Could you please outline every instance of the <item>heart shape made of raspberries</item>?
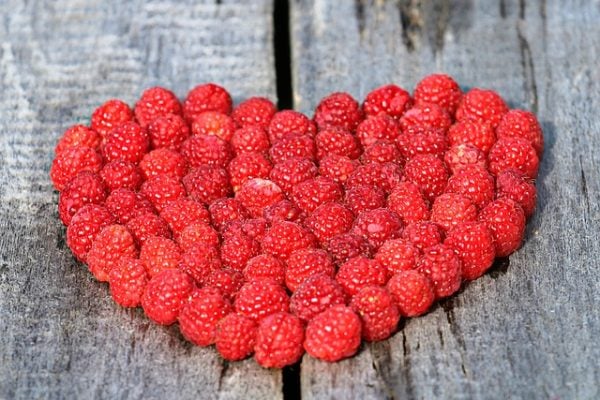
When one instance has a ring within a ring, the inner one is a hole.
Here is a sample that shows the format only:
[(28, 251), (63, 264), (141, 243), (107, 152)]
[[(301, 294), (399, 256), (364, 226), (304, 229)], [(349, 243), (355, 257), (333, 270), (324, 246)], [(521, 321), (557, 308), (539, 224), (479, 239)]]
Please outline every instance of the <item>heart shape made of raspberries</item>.
[(50, 175), (59, 196), (58, 207), (70, 248), (77, 259), (85, 263), (98, 281), (108, 281), (113, 299), (123, 307), (142, 307), (149, 318), (163, 326), (177, 322), (184, 336), (198, 346), (214, 345), (226, 360), (241, 360), (253, 354), (260, 366), (280, 368), (297, 362), (306, 350), (313, 357), (332, 362), (354, 355), (363, 340), (384, 340), (396, 331), (400, 319), (425, 314), (434, 302), (457, 292), (463, 282), (476, 279), (488, 270), (496, 257), (506, 257), (521, 246), (526, 222), (536, 207), (535, 181), (544, 144), (541, 127), (533, 113), (509, 108), (497, 92), (475, 88), (463, 93), (456, 81), (444, 74), (429, 75), (418, 83), (412, 95), (396, 85), (385, 85), (370, 92), (361, 105), (347, 93), (333, 93), (320, 101), (312, 118), (291, 110), (278, 111), (270, 100), (258, 97), (249, 98), (233, 108), (230, 93), (216, 84), (203, 84), (192, 89), (182, 104), (172, 92), (159, 86), (145, 90), (133, 109), (120, 100), (109, 100), (93, 112), (90, 126), (74, 125), (65, 131), (56, 147)]

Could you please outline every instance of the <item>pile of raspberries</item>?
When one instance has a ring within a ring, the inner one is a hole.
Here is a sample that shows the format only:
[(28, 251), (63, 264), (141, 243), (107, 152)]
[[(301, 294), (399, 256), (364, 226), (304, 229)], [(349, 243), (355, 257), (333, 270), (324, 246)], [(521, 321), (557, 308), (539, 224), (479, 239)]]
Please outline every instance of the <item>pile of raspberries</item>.
[(196, 86), (181, 103), (174, 93), (160, 86), (145, 90), (133, 108), (119, 100), (109, 100), (93, 112), (89, 126), (75, 125), (65, 131), (56, 147), (50, 175), (59, 194), (58, 208), (69, 246), (76, 258), (86, 264), (96, 280), (109, 283), (112, 298), (123, 307), (142, 307), (148, 317), (162, 326), (177, 323), (184, 337), (198, 346), (214, 345), (225, 360), (241, 360), (252, 355), (262, 367), (280, 368), (297, 362), (305, 352), (318, 359), (332, 362), (354, 355), (363, 341), (385, 340), (397, 330), (400, 319), (424, 315), (436, 301), (455, 294), (464, 282), (476, 279), (490, 268), (496, 257), (506, 257), (521, 246), (527, 219), (533, 214), (536, 203), (535, 181), (543, 148), (543, 133), (534, 114), (509, 107), (495, 91), (474, 88), (465, 92), (448, 75), (434, 74), (421, 80), (412, 94), (392, 83), (372, 90), (360, 104), (348, 93), (334, 93), (321, 100), (311, 118), (292, 110), (278, 111), (271, 100), (254, 96), (233, 107), (230, 93), (213, 83)]

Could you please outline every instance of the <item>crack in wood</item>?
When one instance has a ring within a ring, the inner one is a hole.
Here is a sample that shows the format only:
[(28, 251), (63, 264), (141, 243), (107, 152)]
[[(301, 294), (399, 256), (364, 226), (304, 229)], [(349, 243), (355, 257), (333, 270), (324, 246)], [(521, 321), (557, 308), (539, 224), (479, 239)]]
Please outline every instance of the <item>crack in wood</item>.
[(527, 40), (522, 31), (521, 24), (523, 20), (522, 19), (517, 21), (517, 34), (521, 57), (521, 65), (522, 69), (524, 90), (529, 96), (528, 102), (533, 113), (537, 114), (538, 110), (538, 100), (537, 85), (535, 75), (535, 71), (531, 49)]
[(360, 36), (362, 38), (365, 26), (364, 4), (362, 0), (355, 0), (355, 9), (356, 19)]
[(413, 52), (418, 46), (418, 41), (423, 25), (423, 20), (421, 15), (420, 4), (420, 0), (401, 0), (398, 5), (402, 30), (402, 40), (408, 51)]
[(294, 105), (293, 101), (292, 76), (291, 66), (292, 62), (290, 32), (290, 23), (289, 0), (276, 0), (274, 4), (273, 15), (273, 29), (275, 72), (277, 97), (278, 99), (277, 104), (279, 109), (293, 109)]

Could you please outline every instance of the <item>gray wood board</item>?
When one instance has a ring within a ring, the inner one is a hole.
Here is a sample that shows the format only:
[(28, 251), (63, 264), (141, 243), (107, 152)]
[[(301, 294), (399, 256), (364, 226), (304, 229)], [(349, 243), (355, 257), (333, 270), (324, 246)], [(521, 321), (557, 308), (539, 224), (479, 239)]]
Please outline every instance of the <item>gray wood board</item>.
[(600, 24), (599, 2), (577, 1), (374, 1), (293, 0), (291, 30), (295, 106), (310, 114), (321, 97), (333, 91), (347, 91), (361, 100), (371, 89), (391, 81), (411, 90), (422, 76), (439, 70), (452, 74), (464, 88), (476, 86), (497, 89), (512, 106), (536, 111), (545, 129), (546, 149), (538, 182), (538, 210), (528, 227), (524, 246), (510, 258), (510, 267), (495, 269), (423, 317), (406, 321), (403, 330), (387, 341), (365, 346), (359, 356), (331, 366), (304, 356), (301, 374), (302, 398), (414, 398), (418, 399), (457, 398), (596, 399), (600, 397), (600, 312), (600, 282), (598, 268), (600, 204), (600, 124), (597, 115), (600, 104)]

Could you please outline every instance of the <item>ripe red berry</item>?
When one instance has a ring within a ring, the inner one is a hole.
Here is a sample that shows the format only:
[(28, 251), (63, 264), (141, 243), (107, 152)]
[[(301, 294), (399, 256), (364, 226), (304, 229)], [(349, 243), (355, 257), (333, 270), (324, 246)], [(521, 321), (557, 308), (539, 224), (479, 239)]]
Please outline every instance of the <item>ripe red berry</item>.
[(462, 274), (465, 279), (473, 280), (484, 274), (491, 266), (495, 257), (495, 251), (494, 240), (491, 231), (484, 223), (478, 222), (467, 222), (456, 226), (449, 231), (443, 244), (452, 248), (462, 261)]
[(72, 147), (89, 147), (98, 151), (101, 140), (101, 136), (93, 130), (83, 125), (78, 124), (70, 127), (65, 131), (59, 140), (55, 148), (55, 154), (57, 155)]
[(118, 160), (105, 164), (99, 174), (109, 192), (122, 188), (134, 190), (138, 190), (143, 180), (142, 171), (134, 164), (130, 162)]
[(147, 212), (143, 212), (138, 214), (127, 222), (126, 226), (134, 236), (138, 245), (142, 246), (145, 241), (150, 237), (155, 236), (160, 236), (168, 238), (171, 238), (171, 233), (167, 224), (162, 218), (152, 213)]
[(429, 278), (432, 282), (436, 298), (440, 298), (447, 297), (455, 293), (460, 288), (462, 280), (462, 265), (460, 259), (454, 252), (452, 248), (444, 245), (437, 245), (425, 249), (423, 255), (417, 263), (417, 270)]
[(342, 305), (336, 305), (327, 309), (310, 320), (306, 328), (304, 347), (309, 354), (314, 357), (325, 361), (332, 362), (351, 356), (357, 351), (361, 341), (361, 321), (357, 314), (349, 307)]
[(371, 210), (384, 207), (386, 202), (385, 193), (377, 187), (368, 185), (356, 185), (346, 190), (344, 201), (345, 206), (349, 209), (356, 215), (368, 210)]
[(239, 155), (232, 159), (227, 167), (234, 192), (237, 192), (246, 181), (253, 178), (268, 178), (272, 168), (271, 162), (262, 153), (256, 152), (247, 152)]
[(144, 179), (149, 179), (158, 175), (168, 175), (180, 179), (186, 175), (188, 171), (188, 164), (184, 157), (178, 152), (168, 148), (161, 148), (159, 149), (153, 150), (146, 154), (139, 164), (139, 167), (142, 172)]
[(292, 252), (296, 250), (315, 246), (316, 242), (314, 235), (294, 222), (286, 221), (278, 221), (273, 223), (271, 227), (264, 236), (261, 244), (263, 252), (270, 254), (283, 260), (286, 260)]
[(96, 236), (104, 227), (114, 223), (114, 218), (110, 212), (104, 207), (96, 204), (87, 204), (80, 208), (72, 218), (66, 232), (67, 244), (75, 257), (81, 261), (85, 261), (88, 252), (91, 247), (92, 243)]
[(145, 269), (142, 263), (137, 259), (124, 257), (120, 259), (113, 268), (109, 271), (109, 282), (111, 295), (115, 302), (124, 307), (138, 307), (141, 303), (141, 299), (148, 281), (148, 277)]
[(137, 122), (143, 127), (147, 127), (154, 119), (170, 114), (180, 115), (182, 112), (182, 108), (180, 103), (175, 94), (170, 90), (160, 87), (152, 87), (144, 91), (135, 106), (134, 111)]
[(386, 268), (388, 272), (388, 276), (391, 276), (400, 271), (415, 269), (420, 253), (419, 249), (406, 239), (392, 239), (385, 242), (378, 250), (373, 258)]
[(362, 108), (366, 115), (377, 115), (384, 114), (392, 117), (398, 119), (412, 106), (413, 102), (409, 93), (405, 90), (395, 85), (389, 84), (391, 85), (385, 85), (375, 89), (368, 94), (364, 100)]
[(117, 189), (111, 193), (106, 199), (105, 206), (116, 218), (119, 223), (126, 224), (132, 219), (142, 213), (153, 213), (154, 209), (151, 203), (141, 194), (128, 189)]
[(146, 287), (141, 300), (141, 304), (147, 316), (156, 323), (163, 325), (169, 325), (175, 323), (178, 317), (181, 309), (194, 289), (194, 285), (190, 276), (183, 272), (177, 269), (168, 269), (161, 272), (150, 279)]
[(244, 283), (244, 277), (239, 271), (228, 268), (221, 268), (219, 269), (212, 270), (206, 280), (206, 287), (218, 289), (227, 300), (233, 300)]
[(254, 151), (266, 153), (268, 152), (270, 145), (268, 136), (265, 130), (255, 125), (250, 125), (236, 130), (233, 134), (230, 143), (235, 154), (240, 154), (246, 152)]
[(356, 135), (363, 147), (367, 147), (379, 140), (388, 140), (392, 141), (396, 139), (400, 133), (400, 128), (396, 120), (384, 114), (373, 116), (369, 116), (356, 127)]
[(221, 268), (221, 261), (219, 251), (216, 247), (200, 242), (192, 245), (182, 254), (179, 268), (191, 277), (198, 285), (202, 285), (206, 283), (208, 278), (212, 272)]
[(489, 123), (466, 120), (464, 121), (460, 121), (451, 126), (447, 135), (448, 141), (451, 146), (462, 144), (469, 144), (475, 146), (484, 153), (487, 154), (497, 139), (492, 127)]
[(283, 285), (285, 281), (285, 265), (274, 256), (267, 254), (260, 254), (248, 260), (244, 269), (243, 272), (244, 279), (249, 282), (258, 281), (270, 281), (279, 285)]
[(168, 148), (174, 150), (179, 150), (182, 144), (190, 135), (190, 130), (188, 125), (180, 115), (172, 114), (167, 114), (153, 120), (147, 127), (147, 129), (150, 140), (151, 147), (155, 149), (164, 148)]
[(363, 256), (356, 256), (340, 266), (335, 278), (348, 296), (352, 296), (359, 292), (363, 287), (371, 285), (384, 285), (388, 280), (387, 269), (376, 260), (367, 258)]
[(219, 321), (232, 311), (232, 307), (228, 300), (224, 298), (220, 291), (213, 288), (201, 288), (193, 291), (181, 309), (178, 319), (180, 330), (184, 337), (196, 345), (201, 346), (206, 346), (214, 344), (215, 340), (217, 325)]
[(455, 193), (446, 193), (436, 198), (432, 206), (431, 215), (431, 221), (436, 223), (446, 231), (459, 224), (465, 222), (475, 221), (477, 218), (477, 209), (473, 202), (463, 195)]
[(230, 313), (219, 321), (217, 324), (215, 335), (215, 341), (216, 349), (223, 358), (230, 361), (236, 361), (244, 359), (253, 353), (256, 339), (257, 325), (255, 321), (251, 319), (235, 313)]
[(351, 132), (343, 129), (330, 127), (330, 128), (321, 129), (315, 138), (316, 152), (317, 158), (321, 159), (328, 155), (348, 156), (351, 159), (357, 159), (360, 155), (362, 151), (359, 141)]
[(319, 174), (328, 178), (329, 178), (338, 183), (343, 184), (360, 164), (357, 160), (353, 160), (346, 156), (342, 156), (334, 154), (330, 154), (322, 158), (319, 163)]
[(81, 172), (86, 171), (97, 173), (102, 169), (102, 159), (99, 153), (95, 149), (88, 147), (78, 146), (68, 148), (55, 156), (57, 157), (53, 160), (50, 172), (50, 176), (55, 189), (62, 191), (69, 182)]
[(291, 193), (292, 189), (298, 184), (316, 176), (318, 172), (317, 168), (313, 162), (310, 159), (297, 157), (293, 157), (274, 164), (269, 176), (271, 180), (277, 184), (286, 193)]
[(523, 240), (526, 220), (523, 210), (517, 203), (508, 198), (501, 198), (490, 203), (479, 212), (479, 220), (485, 223), (491, 230), (494, 240), (496, 248), (496, 257), (505, 257), (509, 255), (519, 248)]
[(281, 286), (268, 281), (247, 282), (240, 290), (235, 299), (234, 305), (236, 312), (247, 317), (258, 321), (272, 314), (279, 312), (288, 312), (289, 306), (289, 299), (285, 289)]
[(249, 260), (259, 254), (260, 250), (260, 245), (258, 241), (243, 233), (238, 233), (236, 234), (232, 234), (225, 237), (221, 246), (221, 257), (224, 265), (236, 270), (241, 271), (243, 270)]
[(508, 108), (503, 99), (494, 91), (476, 88), (473, 88), (464, 94), (458, 107), (456, 113), (456, 117), (457, 121), (462, 121), (467, 120), (479, 122), (487, 122), (495, 129), (503, 117), (508, 112)]
[(156, 275), (163, 270), (177, 268), (180, 262), (182, 251), (176, 243), (170, 239), (158, 236), (154, 236), (147, 239), (141, 247), (139, 258), (144, 265), (149, 276), (152, 277)]
[(312, 214), (308, 216), (304, 222), (304, 226), (310, 229), (315, 236), (322, 244), (326, 244), (331, 238), (339, 234), (344, 233), (350, 230), (354, 221), (354, 215), (349, 209), (338, 203), (330, 202), (332, 203), (326, 203), (318, 207)]
[(204, 165), (210, 165), (225, 168), (233, 157), (233, 153), (228, 142), (216, 136), (210, 135), (193, 135), (184, 142), (181, 147), (181, 153), (191, 167), (198, 167)]
[(291, 297), (290, 302), (290, 311), (304, 321), (309, 321), (315, 316), (324, 311), (328, 308), (335, 305), (345, 305), (346, 300), (346, 296), (341, 286), (331, 277), (327, 274), (322, 273), (311, 276), (302, 283), (298, 287)]
[(184, 251), (187, 250), (198, 243), (203, 243), (209, 246), (218, 247), (220, 242), (219, 235), (215, 229), (205, 221), (197, 221), (189, 224), (184, 228), (181, 231), (177, 238), (177, 242)]
[(261, 97), (251, 97), (239, 104), (233, 111), (231, 115), (237, 125), (241, 127), (252, 125), (256, 125), (264, 129), (268, 128), (272, 118), (277, 111), (275, 105), (268, 99)]
[(404, 229), (401, 236), (404, 239), (409, 241), (420, 250), (442, 243), (443, 233), (437, 224), (427, 221), (419, 221), (417, 222), (409, 223)]
[(259, 217), (263, 215), (263, 210), (267, 207), (285, 199), (285, 196), (281, 188), (275, 183), (268, 179), (254, 178), (246, 181), (241, 187), (236, 194), (236, 198), (250, 213), (253, 217)]
[(293, 292), (305, 281), (312, 276), (318, 274), (325, 274), (333, 278), (335, 272), (335, 268), (329, 255), (325, 250), (310, 248), (295, 250), (288, 258), (286, 262), (287, 266), (285, 270), (285, 282), (288, 289)]
[(416, 103), (433, 103), (443, 108), (449, 115), (453, 116), (460, 101), (462, 96), (462, 91), (456, 82), (450, 76), (443, 74), (432, 74), (423, 78), (416, 86), (414, 93), (414, 98)]
[(377, 249), (387, 240), (399, 237), (403, 226), (401, 219), (396, 213), (386, 208), (381, 208), (377, 209), (364, 211), (359, 214), (356, 219), (352, 229), (352, 233), (365, 237), (368, 241), (372, 248)]
[(268, 136), (271, 143), (274, 143), (281, 139), (288, 134), (292, 134), (300, 136), (306, 135), (314, 137), (316, 133), (316, 127), (313, 121), (303, 114), (292, 110), (282, 110), (274, 114), (269, 124), (268, 131)]
[(95, 110), (92, 115), (90, 125), (92, 129), (104, 138), (111, 132), (120, 125), (126, 122), (132, 121), (134, 116), (133, 112), (127, 104), (117, 99), (112, 99), (107, 101)]
[(459, 144), (450, 147), (446, 152), (444, 156), (444, 160), (451, 173), (455, 173), (462, 168), (469, 166), (478, 166), (487, 170), (487, 159), (486, 154), (473, 145), (467, 144)]
[(269, 155), (273, 163), (280, 163), (291, 158), (306, 158), (311, 160), (315, 159), (316, 150), (315, 143), (312, 137), (306, 135), (300, 136), (292, 134), (288, 134), (273, 144), (269, 150)]
[(269, 368), (282, 368), (288, 365), (291, 365), (299, 361), (304, 352), (303, 344), (304, 336), (304, 328), (301, 321), (295, 316), (286, 312), (279, 312), (266, 317), (260, 321), (256, 336), (255, 351), (254, 358), (262, 367)]
[(351, 233), (345, 233), (336, 236), (331, 239), (327, 245), (327, 249), (331, 255), (336, 265), (340, 265), (355, 257), (360, 256), (369, 257), (371, 254), (371, 248), (367, 240), (362, 236)]
[(390, 294), (384, 287), (374, 286), (366, 286), (351, 298), (350, 307), (359, 315), (362, 323), (362, 337), (367, 341), (378, 341), (383, 340), (391, 336), (396, 330), (400, 317), (399, 311)]
[(150, 178), (143, 183), (140, 189), (140, 191), (152, 204), (157, 211), (160, 212), (172, 202), (177, 200), (186, 196), (186, 191), (184, 186), (178, 178), (167, 175), (157, 175)]
[(248, 218), (250, 215), (243, 205), (235, 198), (223, 197), (212, 202), (209, 207), (210, 218), (214, 227), (220, 231), (230, 222), (236, 220)]
[(106, 198), (106, 189), (100, 177), (95, 173), (84, 171), (77, 175), (74, 179), (69, 182), (59, 196), (58, 207), (59, 215), (61, 220), (64, 225), (69, 225), (73, 216), (77, 213), (77, 211), (87, 204), (102, 204)]
[(191, 170), (182, 180), (188, 194), (191, 198), (207, 205), (220, 198), (227, 197), (233, 192), (229, 182), (229, 178), (225, 169), (209, 165), (203, 165)]
[(327, 177), (319, 176), (314, 178), (308, 179), (296, 185), (292, 190), (292, 199), (301, 210), (307, 213), (313, 212), (316, 208), (325, 203), (330, 202), (335, 202), (341, 200), (343, 195), (343, 191), (340, 185)]
[(538, 173), (539, 165), (539, 159), (534, 149), (527, 140), (519, 137), (514, 137), (504, 136), (499, 138), (490, 151), (488, 158), (490, 172), (496, 176), (502, 172), (511, 169), (515, 169), (519, 171), (529, 178), (536, 178)]
[(401, 169), (396, 163), (386, 163), (382, 164), (376, 163), (369, 163), (371, 164), (362, 165), (356, 168), (346, 181), (345, 186), (347, 190), (358, 185), (364, 185), (376, 187), (381, 189), (388, 195), (396, 185), (400, 182), (402, 174)]
[(541, 127), (537, 119), (533, 113), (527, 111), (514, 109), (504, 115), (497, 128), (496, 132), (498, 137), (519, 137), (529, 141), (532, 146), (536, 151), (540, 159), (543, 152), (544, 144), (544, 140)]
[(448, 146), (446, 138), (442, 131), (435, 129), (428, 129), (430, 133), (403, 133), (396, 138), (396, 143), (403, 158), (407, 160), (418, 155), (429, 154), (442, 158)]
[(202, 204), (194, 200), (187, 198), (179, 198), (165, 206), (160, 213), (160, 217), (167, 223), (175, 238), (178, 238), (183, 229), (194, 222), (201, 222), (210, 223), (210, 217), (208, 212)]
[(431, 103), (417, 103), (412, 108), (405, 112), (399, 122), (403, 133), (418, 126), (439, 129), (445, 133), (452, 124), (452, 120), (446, 111), (438, 105)]
[(404, 164), (404, 160), (398, 148), (394, 142), (390, 140), (379, 140), (366, 147), (361, 157), (361, 161), (365, 164), (370, 163), (385, 163), (392, 162), (402, 165)]
[(407, 182), (400, 182), (394, 189), (387, 199), (387, 207), (398, 215), (406, 222), (414, 222), (428, 220), (430, 215), (429, 206), (418, 186), (411, 182), (405, 181)]
[(408, 270), (396, 273), (388, 282), (386, 286), (402, 316), (409, 317), (415, 317), (423, 314), (427, 312), (435, 300), (435, 294), (433, 285), (428, 277), (416, 270)]
[(267, 207), (266, 207), (263, 213), (264, 218), (270, 223), (274, 223), (276, 221), (297, 221), (301, 218), (302, 214), (301, 210), (292, 202), (288, 200), (282, 200)]
[(526, 177), (521, 173), (515, 170), (506, 170), (498, 174), (496, 181), (497, 193), (497, 198), (508, 198), (516, 202), (522, 207), (526, 217), (528, 218), (532, 216), (535, 210), (536, 204), (537, 193), (534, 181)]
[(105, 160), (109, 162), (118, 160), (127, 161), (136, 164), (140, 162), (149, 149), (149, 136), (144, 128), (134, 122), (127, 122), (120, 125), (106, 135), (102, 148), (102, 153)]
[(314, 120), (320, 130), (331, 127), (344, 129), (353, 131), (363, 118), (361, 110), (356, 100), (349, 94), (340, 92), (330, 94), (321, 100), (315, 110)]
[(183, 113), (186, 120), (190, 123), (201, 113), (207, 111), (218, 111), (227, 114), (231, 113), (232, 101), (230, 94), (223, 87), (211, 83), (199, 85), (193, 88), (188, 94), (183, 105)]
[(488, 203), (494, 199), (494, 180), (487, 170), (477, 166), (469, 166), (463, 168), (449, 178), (447, 188), (444, 190), (448, 193), (456, 193), (461, 194), (473, 202), (479, 209), (483, 207)]
[(407, 161), (404, 171), (404, 180), (414, 183), (419, 187), (428, 201), (432, 201), (443, 192), (446, 186), (448, 178), (448, 173), (444, 164), (439, 158), (432, 155), (419, 155)]
[(137, 258), (138, 252), (133, 237), (123, 225), (107, 225), (96, 235), (86, 256), (86, 262), (91, 272), (98, 281), (108, 281), (110, 272), (116, 265), (121, 258)]
[(206, 111), (195, 117), (191, 125), (191, 131), (193, 135), (214, 135), (225, 141), (229, 142), (231, 139), (236, 129), (236, 125), (231, 117), (223, 113), (215, 111)]

